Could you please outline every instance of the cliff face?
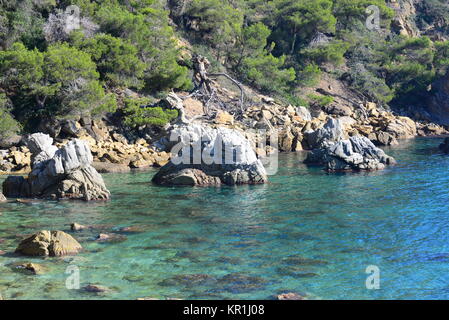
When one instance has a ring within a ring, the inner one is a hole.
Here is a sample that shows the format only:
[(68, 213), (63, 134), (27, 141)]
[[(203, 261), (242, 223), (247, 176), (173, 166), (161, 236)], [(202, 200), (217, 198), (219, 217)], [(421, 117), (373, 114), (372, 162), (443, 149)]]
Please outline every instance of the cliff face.
[(431, 94), (426, 107), (426, 111), (430, 114), (431, 120), (437, 123), (448, 126), (449, 124), (449, 70), (446, 75), (440, 79), (435, 82), (432, 88)]
[(391, 0), (387, 1), (389, 6), (396, 11), (396, 15), (393, 21), (392, 25), (393, 31), (399, 34), (412, 37), (419, 36), (421, 31), (417, 28), (415, 20), (416, 14), (416, 7), (421, 0)]

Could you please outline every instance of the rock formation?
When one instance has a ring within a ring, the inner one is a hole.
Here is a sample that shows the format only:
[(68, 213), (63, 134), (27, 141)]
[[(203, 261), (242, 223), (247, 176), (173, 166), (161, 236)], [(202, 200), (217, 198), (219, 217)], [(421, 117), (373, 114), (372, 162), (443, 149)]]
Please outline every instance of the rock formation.
[(431, 96), (428, 103), (426, 107), (426, 111), (430, 114), (431, 120), (439, 124), (444, 125), (449, 125), (449, 70), (446, 75), (440, 79), (435, 82), (432, 86)]
[(339, 119), (330, 118), (323, 127), (318, 129), (318, 130), (306, 132), (307, 142), (310, 148), (313, 149), (321, 148), (334, 143), (343, 139), (345, 135), (342, 123)]
[(221, 127), (213, 128), (196, 124), (191, 124), (187, 126), (175, 126), (171, 132), (171, 141), (165, 140), (159, 143), (167, 150), (171, 150), (174, 155), (169, 163), (162, 167), (154, 177), (153, 182), (160, 185), (216, 185), (225, 184), (230, 185), (253, 184), (259, 184), (267, 182), (267, 177), (265, 169), (253, 150), (249, 141), (245, 139), (241, 133), (235, 130)]
[(309, 153), (305, 161), (307, 163), (312, 164), (323, 165), (326, 170), (331, 172), (338, 171), (349, 171), (372, 170), (377, 170), (384, 169), (386, 165), (390, 165), (395, 164), (395, 160), (391, 157), (386, 155), (384, 151), (376, 147), (368, 138), (361, 136), (355, 136), (345, 140), (341, 140), (337, 142), (326, 145)]
[(32, 171), (27, 178), (16, 176), (11, 176), (7, 178), (3, 184), (3, 191), (7, 197), (58, 198), (80, 199), (87, 200), (104, 200), (109, 198), (110, 194), (106, 187), (100, 174), (91, 166), (93, 159), (89, 148), (84, 141), (76, 139), (67, 143), (66, 145), (59, 149), (52, 145), (53, 139), (47, 135), (39, 133), (28, 136), (24, 141), (32, 153)]
[(71, 236), (61, 231), (48, 231), (44, 230), (37, 233), (28, 238), (25, 239), (21, 242), (15, 252), (21, 254), (28, 256), (59, 256), (77, 254), (82, 248), (80, 244)]

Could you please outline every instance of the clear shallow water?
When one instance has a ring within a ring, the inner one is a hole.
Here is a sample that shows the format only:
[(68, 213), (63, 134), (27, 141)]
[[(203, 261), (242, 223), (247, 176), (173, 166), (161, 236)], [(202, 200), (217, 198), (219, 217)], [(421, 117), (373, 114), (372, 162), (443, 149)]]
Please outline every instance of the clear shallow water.
[[(449, 299), (449, 156), (441, 155), (436, 148), (442, 139), (418, 139), (385, 150), (399, 161), (399, 165), (380, 172), (353, 174), (327, 174), (318, 168), (309, 168), (299, 163), (303, 156), (299, 154), (281, 154), (279, 173), (270, 178), (270, 184), (261, 186), (210, 188), (163, 188), (154, 186), (149, 182), (156, 171), (103, 175), (113, 195), (113, 200), (103, 203), (65, 202), (41, 202), (0, 204), (0, 249), (8, 253), (0, 257), (0, 293), (7, 299), (135, 299), (139, 297), (194, 299), (268, 299), (281, 292), (299, 292), (320, 299)], [(11, 254), (23, 236), (43, 229), (68, 230), (71, 222), (99, 226), (102, 233), (126, 226), (139, 226), (143, 232), (125, 235), (125, 241), (114, 243), (99, 243), (91, 240), (99, 231), (85, 231), (71, 234), (86, 248), (84, 252), (74, 257), (40, 259), (15, 256)], [(65, 289), (66, 269), (70, 264), (80, 267), (81, 286), (93, 283), (109, 287), (111, 292), (101, 295)], [(26, 275), (12, 271), (8, 264), (19, 261), (36, 262), (47, 268), (46, 274), (37, 276)], [(367, 265), (379, 266), (381, 274), (381, 290), (366, 290)]]

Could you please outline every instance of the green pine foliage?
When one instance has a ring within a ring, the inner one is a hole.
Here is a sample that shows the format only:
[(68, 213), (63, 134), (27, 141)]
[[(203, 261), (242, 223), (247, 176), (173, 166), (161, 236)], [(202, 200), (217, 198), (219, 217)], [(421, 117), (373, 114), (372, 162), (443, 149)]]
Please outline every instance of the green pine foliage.
[(145, 125), (152, 125), (161, 127), (165, 125), (178, 117), (178, 111), (174, 109), (168, 109), (157, 106), (147, 106), (150, 101), (147, 99), (143, 98), (141, 99), (126, 99), (125, 103), (125, 107), (123, 108), (124, 120), (125, 125), (132, 127), (137, 127)]
[[(303, 89), (318, 85), (322, 75), (338, 78), (368, 99), (382, 104), (405, 105), (424, 97), (433, 81), (448, 72), (449, 60), (449, 42), (440, 40), (449, 36), (449, 5), (443, 0), (419, 1), (414, 23), (428, 34), (436, 32), (444, 36), (407, 38), (392, 33), (392, 22), (395, 13), (384, 0), (189, 0), (179, 13), (170, 12), (174, 1), (162, 0), (12, 0), (0, 2), (0, 112), (2, 116), (0, 131), (2, 135), (20, 130), (31, 130), (41, 119), (50, 117), (63, 118), (82, 115), (99, 115), (118, 110), (127, 126), (135, 127), (146, 124), (163, 125), (177, 116), (177, 111), (154, 107), (140, 107), (149, 104), (142, 101), (124, 101), (115, 94), (129, 88), (143, 97), (160, 97), (170, 90), (192, 90), (192, 66), (179, 41), (182, 36), (191, 43), (191, 53), (203, 54), (211, 61), (211, 72), (227, 72), (240, 81), (257, 89), (295, 104), (330, 104), (319, 97), (302, 96)], [(69, 5), (79, 6), (81, 15), (81, 28), (73, 31), (63, 31), (61, 16)], [(366, 9), (374, 4), (380, 11), (380, 30), (368, 30), (365, 23), (370, 13)]]

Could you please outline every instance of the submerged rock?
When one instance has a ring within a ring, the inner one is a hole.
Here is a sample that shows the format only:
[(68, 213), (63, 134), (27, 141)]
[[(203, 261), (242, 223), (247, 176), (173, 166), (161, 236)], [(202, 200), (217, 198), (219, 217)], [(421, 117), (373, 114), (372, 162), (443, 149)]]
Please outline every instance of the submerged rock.
[(82, 225), (81, 225), (77, 223), (72, 223), (70, 226), (72, 231), (81, 231), (89, 228), (89, 227)]
[(61, 231), (48, 231), (44, 230), (30, 237), (25, 239), (21, 242), (15, 252), (18, 253), (29, 256), (59, 256), (77, 254), (82, 248), (80, 244), (71, 236)]
[(312, 164), (323, 165), (327, 171), (348, 171), (371, 170), (378, 170), (383, 169), (388, 165), (392, 165), (397, 162), (390, 156), (386, 155), (384, 151), (376, 147), (368, 138), (361, 136), (354, 136), (347, 140), (343, 140), (315, 150), (308, 154), (305, 163)]
[(307, 298), (296, 293), (295, 293), (289, 292), (291, 293), (284, 293), (277, 295), (277, 300), (307, 300)]
[(98, 293), (96, 294), (102, 293), (106, 293), (111, 291), (108, 287), (100, 285), (92, 284), (86, 285), (88, 286), (83, 287), (83, 290), (90, 293)]
[(27, 178), (15, 176), (8, 177), (3, 184), (5, 195), (9, 197), (60, 198), (91, 200), (104, 200), (109, 198), (110, 194), (105, 185), (101, 176), (92, 166), (93, 159), (89, 148), (85, 141), (76, 139), (68, 143), (59, 150), (51, 144), (54, 141), (47, 135), (37, 133), (26, 138), (25, 142), (32, 152), (33, 156), (32, 171)]
[(257, 157), (248, 140), (238, 131), (222, 127), (214, 128), (194, 124), (177, 126), (171, 132), (171, 141), (165, 141), (165, 149), (171, 150), (174, 157), (153, 177), (153, 182), (160, 185), (170, 185), (205, 186), (225, 184), (230, 185), (253, 184), (267, 183), (267, 175), (262, 163)]
[(12, 266), (13, 270), (15, 270), (26, 274), (37, 275), (43, 274), (45, 272), (45, 268), (42, 266), (38, 264), (34, 263), (14, 263)]

